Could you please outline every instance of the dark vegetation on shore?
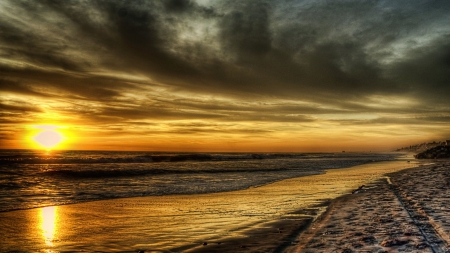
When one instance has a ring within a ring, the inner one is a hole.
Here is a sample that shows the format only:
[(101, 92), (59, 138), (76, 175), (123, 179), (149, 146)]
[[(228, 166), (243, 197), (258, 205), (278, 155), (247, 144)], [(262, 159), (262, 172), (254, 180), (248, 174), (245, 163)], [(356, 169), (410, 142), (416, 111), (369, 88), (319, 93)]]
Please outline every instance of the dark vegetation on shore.
[(441, 141), (436, 142), (436, 141), (425, 143), (418, 144), (409, 146), (410, 147), (403, 147), (399, 149), (395, 150), (398, 152), (416, 152), (417, 154), (413, 156), (417, 159), (433, 159), (450, 158), (450, 140), (446, 140), (446, 141), (439, 142)]
[(448, 145), (444, 146), (437, 146), (433, 148), (426, 150), (415, 155), (415, 158), (418, 159), (435, 159), (446, 158), (450, 158), (450, 146)]
[(400, 152), (417, 152), (417, 153), (426, 151), (426, 150), (437, 147), (438, 146), (443, 146), (450, 145), (446, 143), (450, 141), (433, 141), (431, 142), (426, 142), (418, 144), (408, 146), (400, 148), (395, 151)]

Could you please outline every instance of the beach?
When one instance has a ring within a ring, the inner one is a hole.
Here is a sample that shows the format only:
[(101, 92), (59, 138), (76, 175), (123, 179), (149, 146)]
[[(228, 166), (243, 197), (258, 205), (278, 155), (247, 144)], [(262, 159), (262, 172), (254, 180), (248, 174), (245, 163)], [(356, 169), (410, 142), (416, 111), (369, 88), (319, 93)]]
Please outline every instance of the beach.
[(281, 252), (295, 249), (291, 245), (299, 244), (298, 237), (312, 222), (312, 226), (319, 224), (315, 219), (322, 216), (330, 202), (364, 185), (369, 188), (377, 186), (386, 173), (390, 173), (417, 166), (403, 160), (397, 161), (370, 163), (342, 169), (332, 169), (323, 174), (288, 179), (262, 186), (236, 191), (206, 194), (154, 196), (116, 199), (14, 211), (0, 213), (0, 235), (6, 243), (0, 245), (0, 252), (23, 251), (27, 252), (38, 251), (56, 252), (69, 251), (128, 252)]
[(295, 0), (224, 0), (138, 0), (0, 0), (0, 253), (70, 253), (74, 252), (159, 253), (352, 253), (422, 252), (450, 253), (450, 84), (450, 0), (427, 1)]
[(289, 247), (288, 252), (381, 252), (450, 252), (450, 161), (433, 161), (432, 164), (389, 174), (387, 178), (380, 180), (371, 187), (367, 187), (357, 193), (343, 196), (333, 201), (326, 211), (305, 231), (299, 236), (295, 246)]

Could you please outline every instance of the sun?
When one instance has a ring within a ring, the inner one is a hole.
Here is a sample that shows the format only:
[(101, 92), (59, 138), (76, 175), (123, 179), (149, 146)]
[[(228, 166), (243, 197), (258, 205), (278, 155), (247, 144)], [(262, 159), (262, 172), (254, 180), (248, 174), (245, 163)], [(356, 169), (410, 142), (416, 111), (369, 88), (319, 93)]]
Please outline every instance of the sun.
[(54, 148), (64, 141), (64, 137), (61, 132), (57, 131), (58, 126), (51, 126), (45, 125), (47, 126), (37, 126), (36, 128), (40, 129), (40, 130), (37, 134), (32, 137), (33, 141), (41, 147), (46, 149), (49, 150)]
[(46, 130), (39, 133), (39, 134), (34, 137), (34, 139), (37, 143), (46, 148), (52, 148), (59, 144), (63, 139), (62, 135), (59, 133), (53, 130)]

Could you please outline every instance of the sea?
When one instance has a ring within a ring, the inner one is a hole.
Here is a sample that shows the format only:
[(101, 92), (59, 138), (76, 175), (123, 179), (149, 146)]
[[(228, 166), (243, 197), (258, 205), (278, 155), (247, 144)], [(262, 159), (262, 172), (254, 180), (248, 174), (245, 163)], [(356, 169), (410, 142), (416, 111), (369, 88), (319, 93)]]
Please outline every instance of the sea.
[(395, 160), (397, 155), (392, 153), (222, 153), (185, 153), (110, 151), (55, 151), (31, 150), (5, 150), (0, 150), (0, 212), (76, 203), (108, 199), (120, 198), (182, 194), (199, 194), (232, 191), (261, 186), (286, 179), (324, 173), (328, 169), (344, 168), (372, 162)]

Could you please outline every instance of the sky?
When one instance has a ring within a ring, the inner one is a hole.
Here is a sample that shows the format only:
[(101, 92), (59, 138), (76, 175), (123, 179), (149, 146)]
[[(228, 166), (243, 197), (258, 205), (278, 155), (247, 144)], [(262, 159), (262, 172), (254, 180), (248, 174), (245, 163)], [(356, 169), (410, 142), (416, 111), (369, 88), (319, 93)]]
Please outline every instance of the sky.
[(53, 128), (64, 136), (61, 149), (178, 151), (197, 152), (225, 151), (230, 152), (302, 152), (386, 151), (426, 141), (450, 139), (450, 0), (394, 0), (386, 1), (366, 0), (275, 0), (271, 1), (237, 0), (86, 1), (80, 0), (0, 0), (0, 144), (1, 148), (33, 148), (30, 139), (44, 129)]

